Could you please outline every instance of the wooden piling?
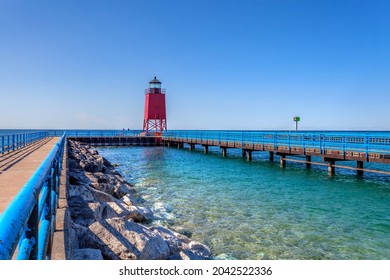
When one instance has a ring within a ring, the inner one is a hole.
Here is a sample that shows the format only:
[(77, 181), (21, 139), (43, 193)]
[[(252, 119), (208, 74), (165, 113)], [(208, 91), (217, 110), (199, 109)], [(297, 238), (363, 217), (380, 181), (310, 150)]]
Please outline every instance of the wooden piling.
[(284, 168), (286, 164), (286, 159), (285, 161), (286, 155), (280, 155), (280, 167), (283, 168)]
[(311, 167), (311, 163), (312, 159), (311, 156), (306, 156), (306, 168), (310, 168)]
[(228, 156), (227, 155), (227, 148), (225, 147), (221, 147), (222, 151), (223, 158), (224, 157)]
[(359, 175), (363, 175), (364, 171), (363, 170), (364, 166), (364, 162), (362, 161), (357, 161), (357, 174)]
[(329, 160), (328, 163), (328, 174), (332, 175), (335, 174), (335, 166), (334, 168), (335, 161), (333, 160)]
[(248, 161), (251, 161), (252, 159), (252, 151), (248, 150), (247, 152), (246, 150), (246, 157)]

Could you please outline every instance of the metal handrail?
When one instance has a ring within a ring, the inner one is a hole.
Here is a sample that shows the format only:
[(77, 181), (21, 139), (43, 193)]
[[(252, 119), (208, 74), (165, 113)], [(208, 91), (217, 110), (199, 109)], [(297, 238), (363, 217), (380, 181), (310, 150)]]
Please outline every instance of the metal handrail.
[(36, 132), (21, 133), (15, 134), (8, 134), (0, 135), (0, 154), (5, 154), (6, 152), (10, 152), (30, 144), (34, 142), (42, 139), (48, 136), (48, 132), (46, 131), (38, 131)]
[(128, 137), (139, 136), (142, 132), (142, 130), (131, 130), (127, 129), (119, 130), (82, 130), (72, 129), (70, 130), (49, 130), (47, 131), (50, 137), (51, 136), (60, 136), (64, 133), (66, 133), (67, 137)]
[(185, 141), (197, 139), (204, 141), (211, 140), (220, 142), (234, 142), (240, 144), (252, 144), (269, 145), (273, 146), (275, 150), (281, 146), (298, 148), (314, 148), (323, 151), (331, 149), (336, 149), (344, 151), (355, 151), (368, 153), (377, 152), (390, 154), (390, 132), (353, 132), (349, 131), (331, 132), (322, 132), (312, 131), (300, 132), (278, 131), (178, 131), (165, 131), (162, 136), (163, 140), (176, 140)]
[(16, 259), (46, 259), (50, 258), (50, 249), (55, 226), (55, 217), (58, 200), (60, 172), (61, 173), (65, 139), (64, 133), (52, 149), (49, 154), (23, 187), (10, 204), (0, 216), (0, 259), (12, 259), (17, 248)]

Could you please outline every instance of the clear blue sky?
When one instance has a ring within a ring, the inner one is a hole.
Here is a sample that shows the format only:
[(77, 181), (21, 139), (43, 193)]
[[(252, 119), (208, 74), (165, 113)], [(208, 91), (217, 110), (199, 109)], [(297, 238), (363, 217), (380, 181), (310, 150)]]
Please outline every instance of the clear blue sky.
[(293, 116), (301, 115), (300, 129), (329, 129), (390, 130), (390, 1), (328, 0), (187, 0), (81, 0), (0, 0), (0, 128), (64, 128), (141, 129), (143, 120), (144, 92), (153, 76), (157, 75), (167, 90), (168, 129), (294, 129)]

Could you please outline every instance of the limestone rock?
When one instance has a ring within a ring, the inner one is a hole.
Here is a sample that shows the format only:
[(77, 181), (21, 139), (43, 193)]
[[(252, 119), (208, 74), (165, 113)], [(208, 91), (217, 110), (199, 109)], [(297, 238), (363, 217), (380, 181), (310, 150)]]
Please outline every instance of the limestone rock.
[(107, 193), (119, 199), (120, 198), (130, 193), (134, 193), (134, 191), (131, 184), (125, 182), (121, 176), (117, 175), (101, 173), (102, 172), (97, 172), (93, 173), (86, 173), (86, 175), (89, 180), (90, 186), (96, 189)]
[(85, 172), (84, 172), (80, 170), (72, 170), (72, 172), (70, 172), (69, 181), (70, 184), (77, 185), (86, 185), (90, 184), (90, 179), (86, 176)]
[(106, 193), (95, 189), (88, 186), (81, 186), (69, 185), (68, 191), (68, 195), (69, 197), (74, 196), (79, 196), (83, 198), (86, 202), (100, 201), (105, 202), (115, 202), (118, 200), (117, 199), (109, 194)]
[(179, 254), (180, 257), (179, 260), (205, 260), (205, 258), (195, 253), (194, 252), (194, 251), (186, 249), (187, 250), (180, 251)]
[(137, 222), (142, 222), (149, 221), (153, 219), (153, 214), (148, 208), (137, 206), (133, 206), (127, 205), (123, 203), (111, 202), (104, 202), (98, 203), (89, 203), (88, 206), (94, 214), (95, 220), (97, 221), (112, 218), (118, 217), (122, 217), (126, 219), (131, 219)]
[(95, 216), (93, 211), (88, 207), (88, 204), (82, 197), (78, 196), (72, 196), (68, 198), (68, 204), (69, 206), (71, 219), (76, 223), (82, 225), (88, 225), (94, 221), (95, 220)]
[(194, 254), (202, 259), (203, 258), (208, 258), (211, 256), (211, 252), (209, 248), (205, 245), (196, 241), (192, 241), (187, 245), (189, 245), (190, 251), (194, 253)]
[(91, 245), (100, 248), (105, 259), (123, 259), (146, 260), (160, 260), (167, 259), (170, 253), (169, 247), (162, 237), (156, 234), (143, 225), (138, 224), (131, 220), (126, 220), (122, 218), (112, 218), (93, 223), (89, 228), (90, 232), (86, 238)]
[(89, 172), (101, 172), (103, 169), (103, 160), (100, 156), (96, 158), (88, 158), (88, 159), (84, 161), (80, 161), (80, 167), (86, 171)]
[(210, 249), (206, 246), (198, 242), (193, 241), (187, 237), (183, 235), (173, 231), (161, 226), (155, 226), (150, 228), (155, 233), (161, 236), (167, 243), (170, 249), (171, 254), (170, 259), (183, 260), (202, 260), (209, 259), (211, 255)]
[(128, 194), (125, 195), (119, 200), (123, 203), (127, 205), (134, 205), (136, 204), (136, 200), (132, 195)]

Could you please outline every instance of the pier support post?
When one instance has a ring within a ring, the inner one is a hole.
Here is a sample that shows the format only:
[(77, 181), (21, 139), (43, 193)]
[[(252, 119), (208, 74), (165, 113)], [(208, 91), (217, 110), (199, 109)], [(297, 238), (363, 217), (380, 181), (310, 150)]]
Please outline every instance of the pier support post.
[(306, 167), (309, 168), (311, 167), (311, 159), (312, 161), (311, 156), (306, 156)]
[(190, 151), (191, 151), (195, 149), (195, 144), (189, 144), (190, 146), (189, 147)]
[(223, 158), (224, 157), (228, 156), (227, 155), (227, 148), (225, 147), (221, 147), (222, 151)]
[(247, 152), (246, 150), (246, 157), (248, 161), (252, 161), (252, 151), (248, 150)]
[(204, 154), (207, 154), (208, 152), (208, 147), (210, 146), (207, 145), (205, 145), (203, 146), (204, 150)]
[(270, 161), (274, 161), (274, 152), (269, 152), (269, 157)]
[(246, 157), (246, 150), (244, 149), (242, 149), (242, 157)]
[(283, 168), (284, 168), (286, 164), (285, 157), (286, 159), (286, 155), (280, 155), (280, 167)]
[(329, 160), (328, 163), (328, 174), (331, 175), (335, 174), (335, 166), (334, 168), (335, 161), (333, 160)]
[(357, 161), (357, 169), (358, 167), (357, 174), (359, 175), (363, 175), (363, 171), (362, 169), (364, 168), (364, 164), (363, 161)]
[(178, 145), (178, 149), (183, 148), (183, 143), (178, 142), (180, 143), (176, 144)]

